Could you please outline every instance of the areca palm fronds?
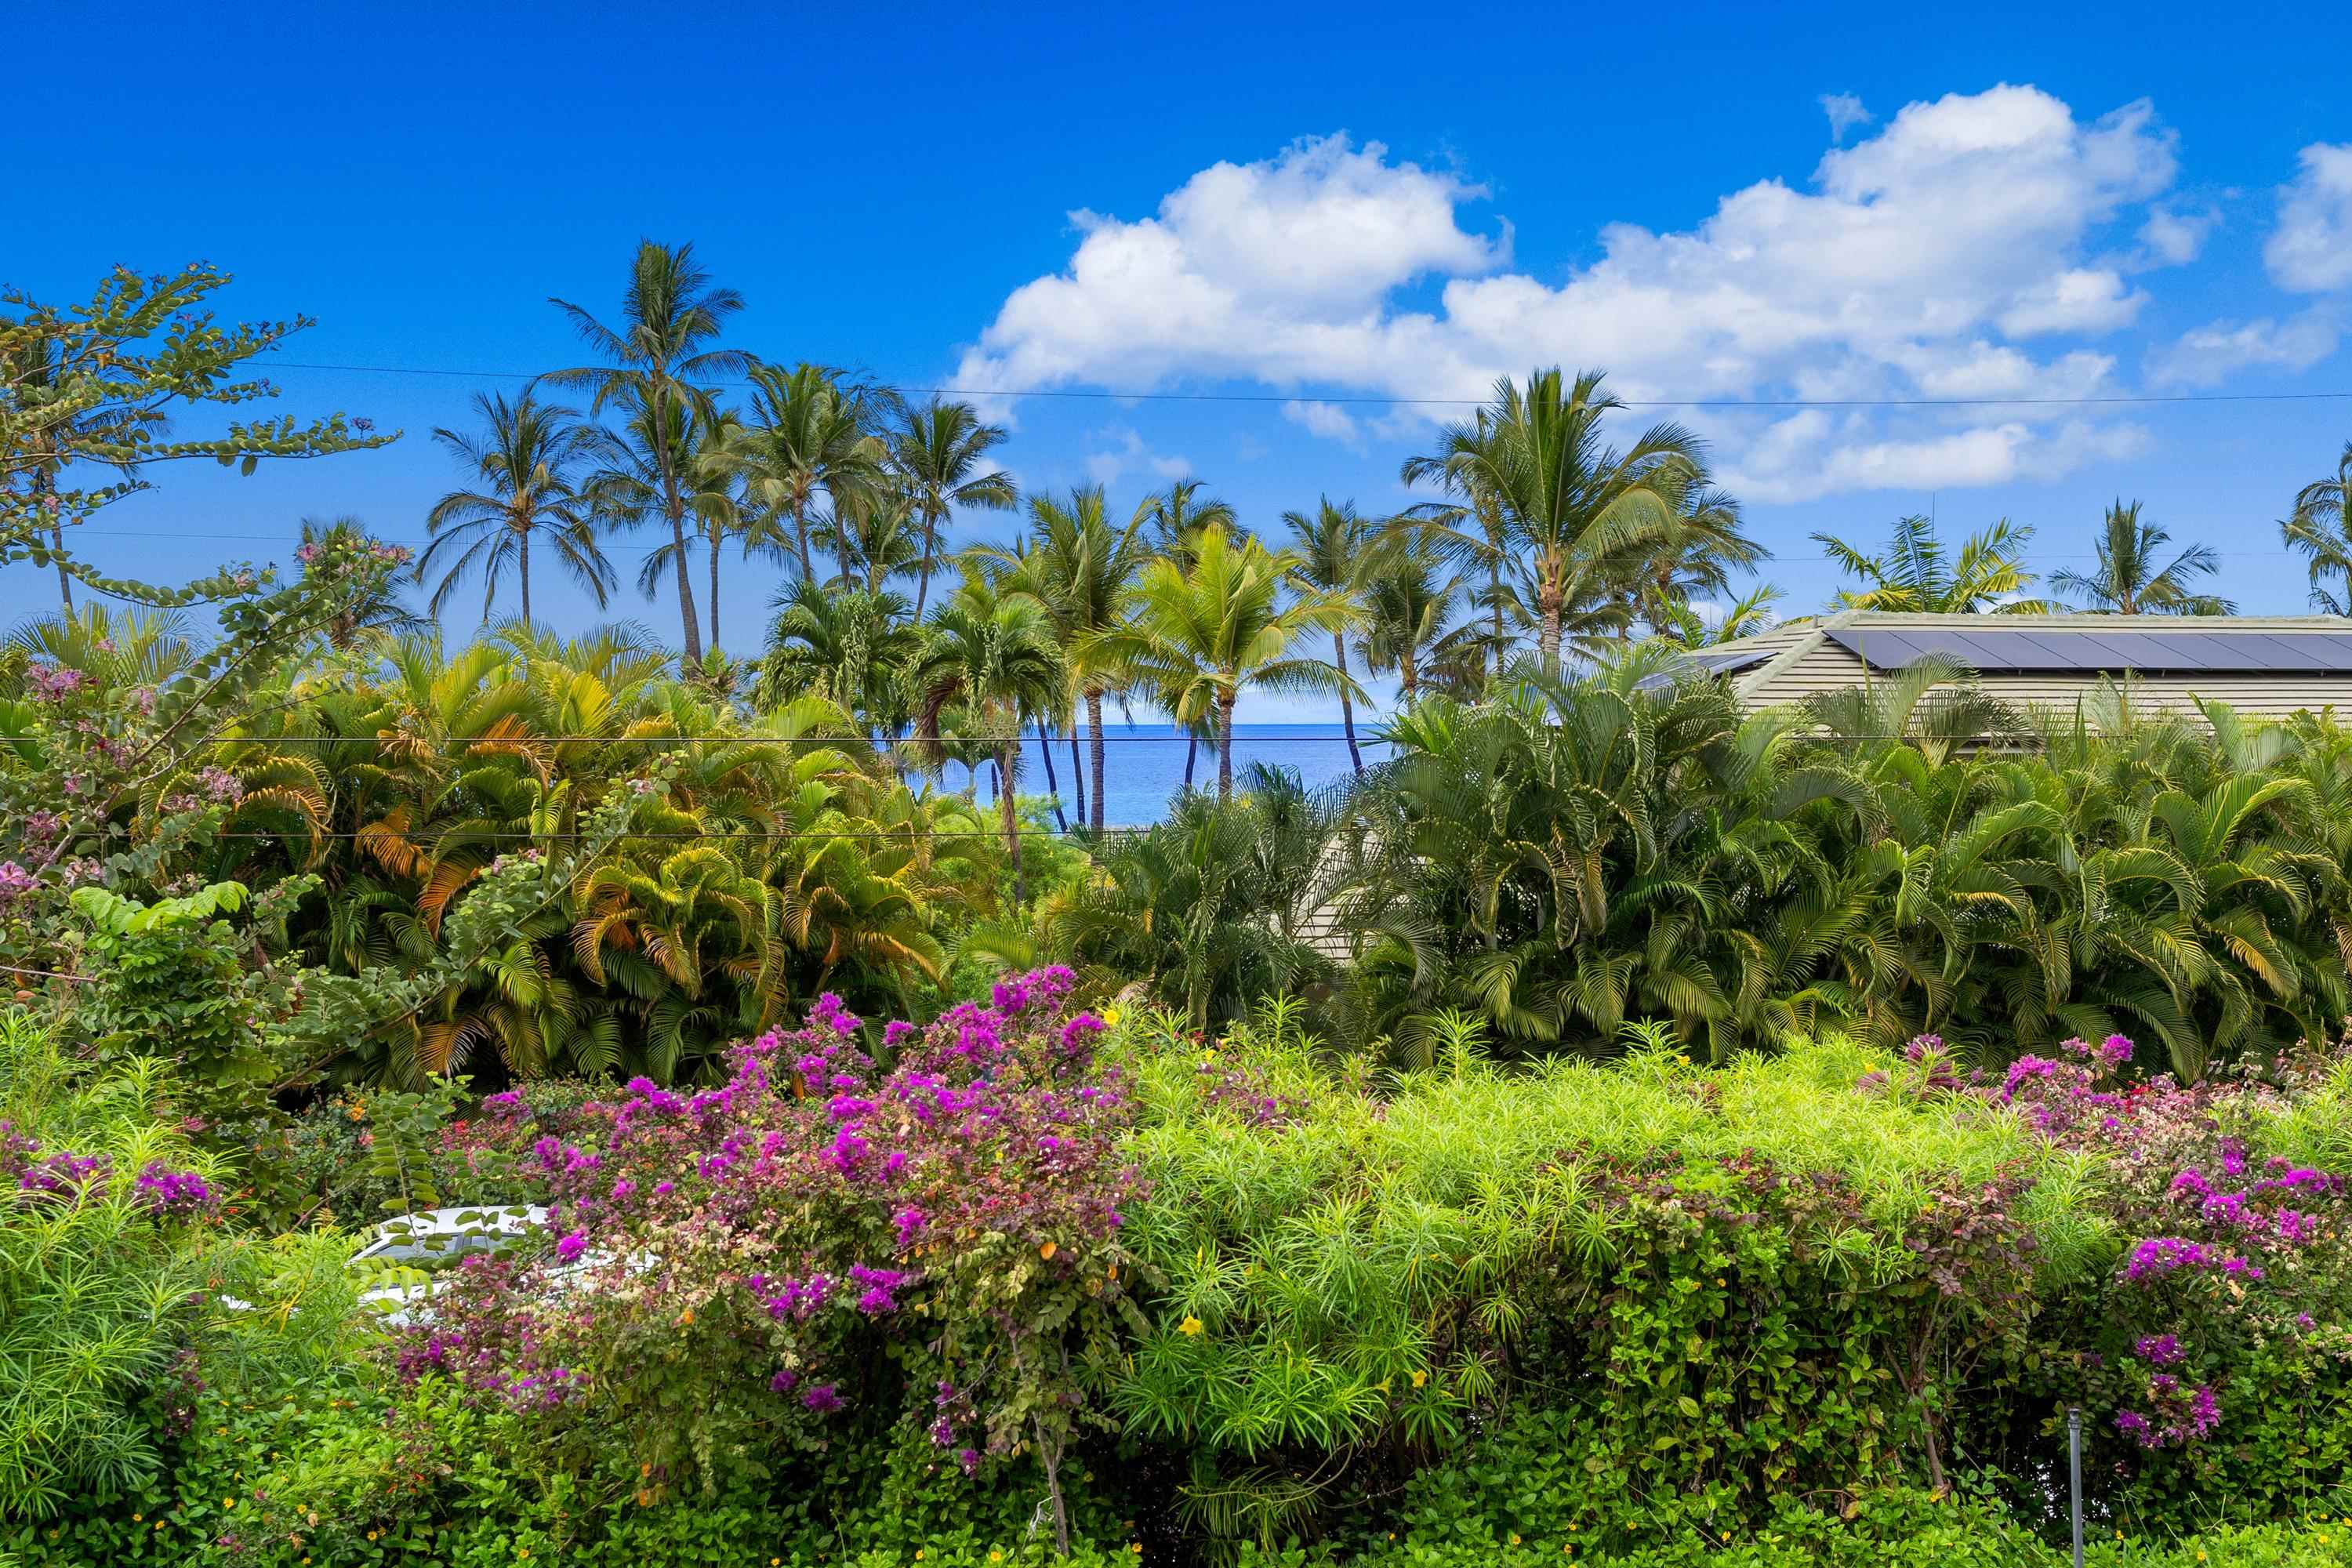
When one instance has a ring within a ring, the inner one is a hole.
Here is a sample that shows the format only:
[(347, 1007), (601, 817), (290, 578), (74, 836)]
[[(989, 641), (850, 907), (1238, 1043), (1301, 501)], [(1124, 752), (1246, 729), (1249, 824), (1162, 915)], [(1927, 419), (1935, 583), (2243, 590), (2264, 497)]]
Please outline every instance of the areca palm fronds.
[(1956, 555), (1949, 552), (1932, 518), (1915, 514), (1897, 520), (1885, 551), (1874, 555), (1830, 533), (1812, 534), (1834, 563), (1864, 584), (1859, 589), (1840, 590), (1835, 602), (1843, 607), (1869, 611), (1943, 614), (2039, 614), (2057, 609), (2050, 602), (2026, 595), (2034, 577), (2022, 564), (2021, 555), (2034, 531), (2002, 519), (1964, 541)]

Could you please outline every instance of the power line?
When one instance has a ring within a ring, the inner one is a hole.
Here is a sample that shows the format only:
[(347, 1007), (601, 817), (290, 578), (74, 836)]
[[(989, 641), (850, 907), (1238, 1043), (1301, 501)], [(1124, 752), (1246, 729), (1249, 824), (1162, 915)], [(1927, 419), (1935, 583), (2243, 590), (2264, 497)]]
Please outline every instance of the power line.
[[(95, 540), (155, 538), (275, 543), (295, 543), (294, 534), (212, 532), (183, 530), (163, 531), (100, 530), (85, 524), (83, 536)], [(2281, 547), (2273, 549), (2211, 552), (2224, 558), (2252, 559), (2303, 558), (2303, 552)], [(2020, 558), (2023, 562), (2055, 560), (2099, 560), (2097, 551), (2065, 552), (2032, 550)], [(377, 542), (414, 548), (429, 547), (433, 539), (371, 534), (367, 536)], [(1833, 559), (1824, 553), (1774, 554), (1767, 559), (1779, 562), (1827, 562)], [(606, 548), (606, 553), (651, 555), (670, 551), (674, 546), (665, 545), (646, 549)], [(707, 538), (690, 534), (688, 545), (708, 544)]]
[[(2150, 395), (2059, 397), (1790, 399), (1683, 398), (1622, 401), (1627, 408), (1683, 408), (1755, 409), (2143, 405), (2352, 400), (2352, 390), (2308, 392)], [(1354, 405), (1479, 406), (1491, 399), (1414, 396), (1318, 395), (1297, 393), (1280, 394), (1150, 392), (1084, 389), (1011, 389), (909, 386), (900, 391), (924, 395), (981, 397), (1273, 404), (1301, 402)], [(545, 374), (415, 366), (342, 364), (272, 361), (273, 368), (350, 374), (405, 374), (458, 378), (533, 380)], [(711, 384), (733, 390), (749, 390), (752, 383), (722, 381)]]

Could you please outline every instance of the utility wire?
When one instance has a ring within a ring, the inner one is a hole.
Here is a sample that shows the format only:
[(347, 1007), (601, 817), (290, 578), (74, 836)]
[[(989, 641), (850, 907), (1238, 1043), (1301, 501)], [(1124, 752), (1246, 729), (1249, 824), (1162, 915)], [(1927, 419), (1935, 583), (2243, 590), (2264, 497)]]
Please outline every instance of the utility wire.
[[(2352, 399), (2352, 390), (2313, 392), (2107, 395), (2070, 397), (1814, 399), (1745, 399), (1705, 398), (1623, 400), (1628, 408), (1711, 408), (1734, 409), (2148, 405), (2184, 404), (2291, 402)], [(1279, 404), (1307, 402), (1338, 405), (1478, 406), (1491, 399), (1413, 396), (1317, 395), (1297, 393), (1269, 394), (1155, 392), (1080, 389), (1013, 389), (909, 386), (898, 390), (921, 395), (1130, 401), (1170, 401)], [(403, 374), (463, 378), (533, 380), (545, 374), (415, 366), (272, 362), (273, 368), (349, 374)], [(751, 383), (721, 381), (711, 384), (730, 389), (748, 389)]]
[[(289, 544), (296, 542), (296, 534), (210, 532), (183, 530), (160, 531), (103, 530), (82, 524), (83, 536), (98, 541), (137, 538), (160, 538)], [(2259, 550), (2213, 551), (2214, 555), (2231, 558), (2304, 558), (2304, 552), (2283, 547)], [(2060, 552), (2034, 550), (2019, 558), (2025, 563), (2048, 560), (2099, 560), (2097, 551)], [(430, 538), (399, 537), (370, 533), (368, 537), (377, 542), (416, 548), (429, 547), (435, 541)], [(1774, 554), (1767, 559), (1775, 562), (1807, 562), (1833, 560), (1826, 552)], [(651, 555), (673, 551), (673, 544), (641, 549), (604, 547), (607, 554)], [(690, 534), (688, 546), (709, 543), (707, 539)]]

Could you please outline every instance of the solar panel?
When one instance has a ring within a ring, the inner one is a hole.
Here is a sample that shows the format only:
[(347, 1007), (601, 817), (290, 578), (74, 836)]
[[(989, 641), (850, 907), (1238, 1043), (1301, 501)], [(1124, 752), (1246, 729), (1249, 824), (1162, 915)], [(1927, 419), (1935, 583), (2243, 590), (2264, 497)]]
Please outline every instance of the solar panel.
[(1826, 633), (1832, 641), (1879, 668), (1900, 668), (1930, 652), (1947, 655), (1979, 671), (2092, 671), (2302, 673), (2352, 672), (2352, 631), (2300, 633), (2212, 632), (2126, 628), (2105, 626), (2080, 630), (2055, 627), (1963, 629), (1907, 626), (1901, 628), (1859, 627), (1831, 628)]

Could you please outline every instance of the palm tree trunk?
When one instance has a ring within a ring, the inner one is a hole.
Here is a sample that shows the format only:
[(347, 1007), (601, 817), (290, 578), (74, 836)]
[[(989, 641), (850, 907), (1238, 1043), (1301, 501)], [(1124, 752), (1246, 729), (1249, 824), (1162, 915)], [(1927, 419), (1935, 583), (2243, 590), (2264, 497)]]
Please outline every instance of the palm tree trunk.
[(713, 522), (709, 541), (709, 557), (708, 564), (709, 598), (708, 606), (710, 647), (715, 650), (720, 647), (719, 593), (720, 531), (719, 523)]
[(1543, 668), (1549, 672), (1557, 672), (1562, 638), (1562, 595), (1559, 586), (1548, 577), (1538, 586), (1538, 594), (1540, 620), (1538, 637), (1538, 656)]
[(1078, 724), (1075, 711), (1072, 716), (1072, 728), (1067, 737), (1073, 777), (1076, 804), (1076, 814), (1081, 827), (1088, 826), (1087, 782), (1084, 770), (1078, 739)]
[(1200, 743), (1200, 734), (1195, 731), (1189, 737), (1184, 779), (1184, 787), (1188, 792), (1193, 787), (1196, 760)]
[(1335, 664), (1343, 680), (1339, 694), (1342, 710), (1343, 729), (1353, 770), (1360, 776), (1364, 770), (1354, 731), (1351, 702), (1344, 683), (1347, 668), (1343, 635), (1334, 632)]
[(796, 500), (793, 505), (797, 552), (803, 580), (813, 579), (813, 565), (809, 552), (805, 511), (805, 501)]
[(1090, 689), (1087, 695), (1090, 736), (1089, 745), (1093, 795), (1091, 825), (1098, 834), (1105, 825), (1105, 743), (1102, 711), (1102, 693)]
[[(683, 658), (688, 664), (699, 664), (701, 654), (699, 629), (688, 571), (683, 519), (684, 499), (679, 493), (669, 444), (665, 438), (653, 441), (656, 453), (665, 509), (672, 531), (676, 570), (683, 628)], [(665, 430), (666, 396), (658, 394), (652, 399), (652, 431)]]
[(1417, 662), (1412, 649), (1409, 645), (1401, 649), (1399, 662), (1400, 685), (1402, 702), (1409, 705), (1414, 700), (1418, 684)]
[(56, 552), (57, 568), (65, 614), (69, 617), (73, 615), (74, 607), (71, 587), (71, 577), (66, 567), (63, 557), (62, 523), (58, 522), (52, 526), (52, 540)]
[(1231, 694), (1220, 696), (1217, 705), (1219, 762), (1218, 793), (1221, 805), (1229, 802), (1232, 793), (1233, 763), (1233, 731), (1234, 698)]
[(1042, 714), (1035, 721), (1046, 780), (1058, 829), (1066, 835), (1069, 830), (1068, 822), (1060, 800), (1058, 782), (1051, 752), (1053, 741)]
[(932, 571), (936, 540), (936, 521), (927, 507), (924, 515), (924, 550), (919, 568), (918, 595), (914, 605), (913, 618), (918, 625), (921, 622), (927, 599), (929, 581)]
[(529, 554), (529, 529), (521, 531), (519, 542), (518, 560), (521, 613), (525, 627), (532, 626)]
[(1016, 906), (1026, 902), (1018, 824), (1013, 785), (1016, 744), (1013, 740), (1000, 742), (998, 795), (1002, 826), (1005, 836), (1013, 884), (1013, 895)]

